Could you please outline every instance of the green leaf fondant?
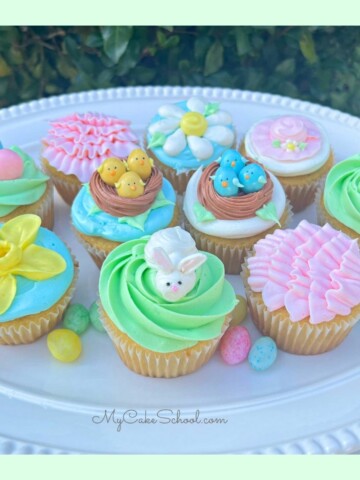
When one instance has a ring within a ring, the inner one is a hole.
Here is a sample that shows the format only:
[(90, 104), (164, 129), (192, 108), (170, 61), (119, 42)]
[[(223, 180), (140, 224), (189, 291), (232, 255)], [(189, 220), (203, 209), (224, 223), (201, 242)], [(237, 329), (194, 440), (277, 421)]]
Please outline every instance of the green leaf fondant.
[(156, 132), (151, 138), (151, 139), (148, 146), (150, 147), (148, 148), (162, 147), (164, 144), (166, 140), (166, 135), (160, 132)]
[(260, 209), (255, 212), (257, 216), (265, 220), (269, 220), (274, 222), (281, 226), (278, 217), (276, 210), (275, 204), (273, 202), (269, 202)]
[(205, 108), (205, 113), (204, 111), (205, 116), (208, 116), (215, 113), (219, 110), (219, 104), (217, 103), (208, 103)]
[(299, 149), (302, 151), (307, 147), (307, 143), (305, 142), (300, 142), (298, 145)]
[(281, 146), (281, 141), (279, 140), (275, 140), (272, 142), (272, 146), (276, 148), (280, 148)]
[(193, 206), (193, 210), (197, 220), (198, 221), (202, 223), (204, 222), (208, 222), (216, 220), (216, 217), (201, 204), (199, 202), (195, 202)]
[(88, 213), (88, 216), (96, 214), (102, 211), (96, 204), (94, 205), (93, 205), (90, 209)]
[(132, 217), (131, 216), (125, 217), (120, 217), (118, 220), (119, 223), (125, 223), (132, 227), (136, 228), (144, 232), (144, 226), (146, 221), (152, 210), (168, 205), (174, 205), (174, 203), (166, 198), (162, 191), (160, 191), (151, 207), (145, 212), (139, 215)]

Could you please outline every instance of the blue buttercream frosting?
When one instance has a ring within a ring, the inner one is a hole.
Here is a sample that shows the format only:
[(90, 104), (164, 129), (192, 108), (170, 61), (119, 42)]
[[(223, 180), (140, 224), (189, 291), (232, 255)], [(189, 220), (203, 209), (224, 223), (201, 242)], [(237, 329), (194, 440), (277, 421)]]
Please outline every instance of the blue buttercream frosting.
[(4, 314), (0, 315), (0, 323), (17, 319), (27, 315), (37, 314), (50, 308), (58, 302), (66, 292), (73, 281), (74, 273), (74, 267), (73, 260), (69, 251), (65, 245), (53, 232), (40, 227), (35, 244), (44, 247), (60, 254), (64, 259), (66, 263), (66, 267), (65, 271), (49, 279), (40, 281), (30, 280), (15, 274), (16, 279), (17, 289), (15, 298), (11, 306)]
[(150, 235), (159, 230), (168, 227), (173, 218), (176, 200), (176, 194), (171, 184), (163, 178), (162, 193), (171, 204), (165, 205), (151, 210), (144, 224), (142, 229), (118, 220), (120, 219), (103, 211), (99, 210), (91, 195), (87, 186), (83, 186), (73, 202), (71, 213), (72, 221), (77, 230), (87, 235), (101, 237), (112, 241), (124, 243), (126, 241), (138, 239), (146, 235)]
[[(153, 151), (159, 161), (176, 170), (178, 174), (191, 170), (196, 170), (201, 166), (206, 167), (214, 161), (218, 159), (224, 151), (232, 147), (225, 147), (211, 141), (214, 149), (213, 155), (209, 159), (200, 161), (194, 157), (188, 145), (179, 155), (173, 157), (165, 153), (162, 147), (153, 147), (149, 150)], [(185, 110), (183, 112), (190, 112), (186, 101), (182, 101), (174, 104)], [(150, 122), (150, 125), (164, 118), (157, 113)], [(152, 136), (148, 131), (147, 134), (147, 143), (149, 144)], [(230, 124), (226, 126), (235, 132), (234, 125)]]

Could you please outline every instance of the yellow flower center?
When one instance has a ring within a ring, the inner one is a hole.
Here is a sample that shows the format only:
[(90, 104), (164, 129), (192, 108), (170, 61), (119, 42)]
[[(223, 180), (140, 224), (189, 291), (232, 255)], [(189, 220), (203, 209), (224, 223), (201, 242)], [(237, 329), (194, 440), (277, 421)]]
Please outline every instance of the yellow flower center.
[(185, 135), (200, 136), (204, 134), (206, 130), (208, 125), (206, 120), (204, 116), (197, 112), (188, 112), (183, 115), (180, 123), (180, 127)]
[(17, 265), (20, 261), (22, 257), (22, 252), (20, 248), (13, 244), (7, 241), (0, 241), (0, 277), (6, 275), (10, 269)]

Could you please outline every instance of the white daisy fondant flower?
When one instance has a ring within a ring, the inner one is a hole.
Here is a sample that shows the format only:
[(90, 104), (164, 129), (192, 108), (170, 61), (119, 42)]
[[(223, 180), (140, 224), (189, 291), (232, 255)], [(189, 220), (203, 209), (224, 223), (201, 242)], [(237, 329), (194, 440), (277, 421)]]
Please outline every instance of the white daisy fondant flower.
[(158, 112), (162, 119), (154, 123), (149, 126), (149, 131), (151, 138), (149, 145), (150, 147), (162, 146), (165, 153), (171, 156), (176, 156), (188, 146), (194, 157), (200, 161), (209, 159), (214, 154), (214, 149), (213, 142), (225, 147), (232, 147), (235, 138), (235, 134), (232, 128), (232, 118), (227, 112), (220, 110), (217, 104), (204, 102), (200, 97), (193, 97), (188, 100), (186, 104), (189, 111), (186, 111), (177, 105), (164, 105), (159, 108)]

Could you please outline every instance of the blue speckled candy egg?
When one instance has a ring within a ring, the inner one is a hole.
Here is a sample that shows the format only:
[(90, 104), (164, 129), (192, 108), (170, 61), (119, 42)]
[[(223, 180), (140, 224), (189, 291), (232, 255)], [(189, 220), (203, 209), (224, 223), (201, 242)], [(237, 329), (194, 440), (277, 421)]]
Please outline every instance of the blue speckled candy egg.
[(246, 162), (246, 160), (237, 150), (233, 149), (227, 149), (222, 155), (220, 161), (220, 166), (223, 167), (227, 167), (231, 168), (238, 174), (243, 167), (245, 166)]
[(272, 338), (268, 337), (262, 337), (255, 341), (249, 353), (248, 358), (249, 363), (251, 367), (255, 370), (259, 371), (263, 371), (269, 368), (275, 361), (277, 357), (277, 348), (276, 344)]

